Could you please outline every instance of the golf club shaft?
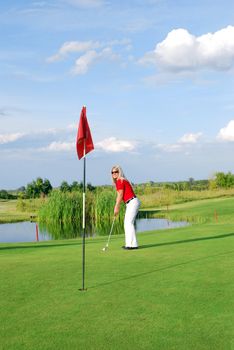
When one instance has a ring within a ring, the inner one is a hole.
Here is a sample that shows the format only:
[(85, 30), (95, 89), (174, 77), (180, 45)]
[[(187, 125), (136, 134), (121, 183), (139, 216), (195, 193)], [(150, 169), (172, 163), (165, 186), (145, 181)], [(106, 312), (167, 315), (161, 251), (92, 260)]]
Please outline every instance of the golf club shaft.
[(108, 239), (106, 246), (108, 247), (110, 239), (112, 233), (115, 220), (115, 215), (112, 222), (112, 224)]

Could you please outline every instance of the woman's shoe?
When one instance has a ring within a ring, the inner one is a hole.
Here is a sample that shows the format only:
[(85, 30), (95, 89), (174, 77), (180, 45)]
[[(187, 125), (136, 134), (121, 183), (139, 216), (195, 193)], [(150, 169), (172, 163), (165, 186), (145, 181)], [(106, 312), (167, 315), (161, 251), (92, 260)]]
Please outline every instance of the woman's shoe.
[(137, 248), (139, 247), (128, 247), (122, 246), (122, 249), (129, 250), (139, 249)]

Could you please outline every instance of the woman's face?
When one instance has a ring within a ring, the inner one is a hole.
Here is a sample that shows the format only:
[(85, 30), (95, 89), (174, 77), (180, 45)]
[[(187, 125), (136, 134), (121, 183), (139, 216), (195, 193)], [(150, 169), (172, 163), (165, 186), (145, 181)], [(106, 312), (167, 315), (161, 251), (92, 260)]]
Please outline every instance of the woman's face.
[(113, 168), (111, 172), (113, 180), (116, 180), (118, 178), (119, 174), (119, 173), (118, 169)]

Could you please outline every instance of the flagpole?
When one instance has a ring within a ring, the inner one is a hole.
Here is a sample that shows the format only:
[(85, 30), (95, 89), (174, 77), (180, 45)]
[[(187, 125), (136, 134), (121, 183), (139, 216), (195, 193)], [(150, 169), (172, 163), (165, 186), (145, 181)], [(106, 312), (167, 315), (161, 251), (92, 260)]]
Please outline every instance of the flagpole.
[(83, 245), (82, 243), (83, 248), (82, 267), (82, 289), (80, 290), (84, 291), (86, 290), (85, 287), (85, 244), (86, 226), (85, 215), (86, 193), (86, 142), (84, 139), (84, 155), (83, 160), (84, 158), (83, 169), (83, 225), (82, 223), (83, 229)]
[(83, 215), (82, 226), (83, 230), (82, 255), (82, 288), (78, 289), (81, 291), (86, 291), (85, 284), (85, 249), (86, 227), (86, 212), (85, 207), (86, 201), (85, 197), (86, 193), (86, 155), (94, 149), (92, 138), (87, 119), (86, 114), (86, 106), (83, 106), (80, 117), (77, 136), (76, 143), (76, 147), (78, 158), (84, 160), (83, 167)]

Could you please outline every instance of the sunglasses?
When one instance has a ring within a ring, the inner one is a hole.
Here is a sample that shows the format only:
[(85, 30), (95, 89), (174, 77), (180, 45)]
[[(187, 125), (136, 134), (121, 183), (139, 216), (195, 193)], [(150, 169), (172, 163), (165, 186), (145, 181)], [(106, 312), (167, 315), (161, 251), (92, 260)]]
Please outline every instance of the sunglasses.
[(113, 171), (110, 173), (115, 174), (119, 173), (119, 171)]

